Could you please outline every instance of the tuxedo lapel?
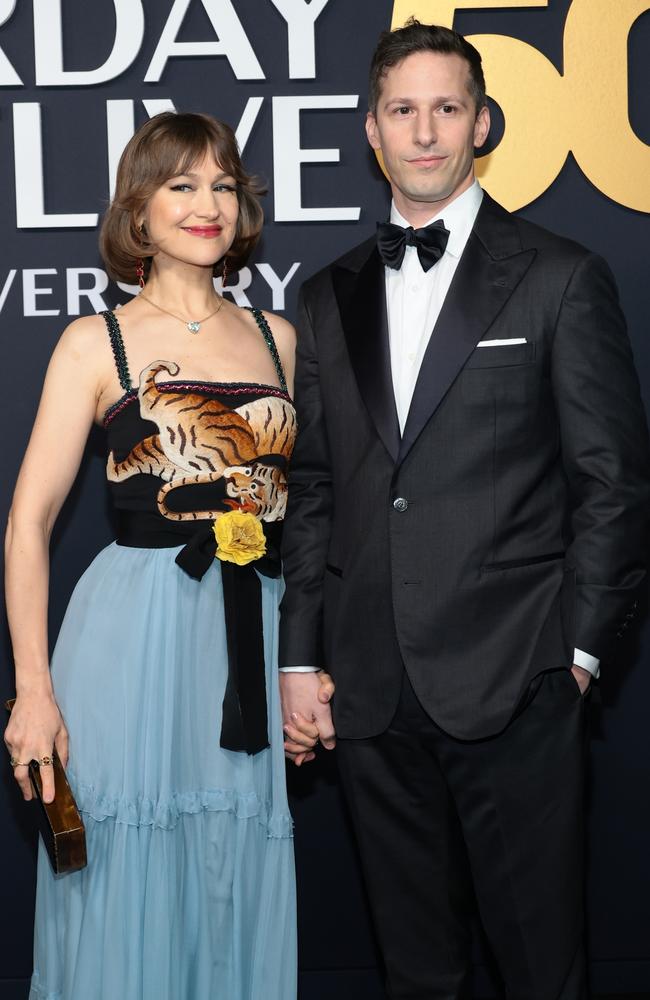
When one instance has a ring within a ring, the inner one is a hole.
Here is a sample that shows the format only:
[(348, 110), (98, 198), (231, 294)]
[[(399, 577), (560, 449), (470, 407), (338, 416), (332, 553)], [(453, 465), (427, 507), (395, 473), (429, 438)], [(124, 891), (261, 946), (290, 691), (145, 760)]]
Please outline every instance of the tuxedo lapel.
[(507, 213), (486, 195), (476, 223), (461, 258), (423, 359), (405, 426), (398, 457), (398, 464), (403, 461), (463, 367), (467, 359), (506, 303), (530, 266), (535, 255), (535, 250), (522, 251), (513, 221)]
[(385, 290), (384, 269), (373, 241), (369, 255), (358, 270), (340, 265), (333, 270), (333, 282), (349, 353), (350, 360), (361, 396), (380, 437), (394, 461), (398, 457), (400, 436), (392, 382)]

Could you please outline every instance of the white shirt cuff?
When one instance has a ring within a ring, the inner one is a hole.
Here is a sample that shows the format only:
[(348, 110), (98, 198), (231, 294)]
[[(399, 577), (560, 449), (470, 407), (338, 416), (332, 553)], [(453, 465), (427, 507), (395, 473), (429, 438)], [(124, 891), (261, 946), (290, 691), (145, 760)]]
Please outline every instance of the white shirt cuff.
[(600, 660), (590, 654), (578, 649), (574, 649), (573, 664), (578, 666), (586, 670), (593, 675), (594, 679), (600, 677)]
[(303, 673), (318, 672), (320, 668), (312, 666), (292, 666), (290, 667), (280, 667), (279, 670), (280, 672), (289, 673)]

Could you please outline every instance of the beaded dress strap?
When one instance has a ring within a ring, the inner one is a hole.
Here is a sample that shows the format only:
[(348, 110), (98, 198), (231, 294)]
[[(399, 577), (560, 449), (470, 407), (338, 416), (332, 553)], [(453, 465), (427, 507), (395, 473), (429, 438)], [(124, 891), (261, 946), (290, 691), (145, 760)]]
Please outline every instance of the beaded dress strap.
[(288, 389), (285, 374), (273, 335), (269, 325), (261, 310), (251, 306), (247, 307), (254, 317), (271, 355), (278, 377), (282, 391), (287, 393)]
[(105, 321), (108, 331), (115, 362), (120, 385), (128, 393), (132, 388), (132, 382), (130, 374), (120, 327), (116, 316), (112, 310), (106, 310), (101, 313)]

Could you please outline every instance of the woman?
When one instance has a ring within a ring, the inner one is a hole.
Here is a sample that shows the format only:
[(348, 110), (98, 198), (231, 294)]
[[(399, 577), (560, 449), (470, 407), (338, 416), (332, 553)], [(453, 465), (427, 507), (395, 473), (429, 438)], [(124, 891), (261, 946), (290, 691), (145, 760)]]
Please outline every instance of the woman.
[[(234, 306), (215, 293), (213, 276), (242, 266), (257, 240), (263, 223), (254, 180), (243, 171), (232, 130), (206, 115), (166, 113), (147, 122), (130, 141), (120, 163), (115, 197), (103, 223), (100, 247), (112, 278), (142, 285), (141, 294), (118, 311), (77, 320), (66, 329), (51, 360), (36, 421), (17, 485), (7, 535), (7, 603), (15, 658), (17, 699), (5, 737), (20, 790), (30, 799), (27, 761), (41, 759), (45, 799), (53, 798), (52, 770), (46, 761), (54, 748), (65, 766), (86, 826), (88, 867), (55, 879), (40, 845), (31, 1000), (208, 1000), (288, 1000), (295, 995), (295, 924), (291, 822), (287, 806), (276, 671), (276, 618), (280, 590), (277, 536), (286, 504), (286, 470), (295, 434), (295, 415), (290, 398), (295, 331), (281, 318)], [(73, 482), (93, 420), (104, 425), (107, 437), (107, 473), (118, 522), (117, 540), (98, 555), (75, 589), (48, 669), (46, 625), (49, 534)], [(311, 757), (318, 730), (300, 718), (286, 733), (298, 761)], [(332, 693), (325, 676), (322, 700)]]

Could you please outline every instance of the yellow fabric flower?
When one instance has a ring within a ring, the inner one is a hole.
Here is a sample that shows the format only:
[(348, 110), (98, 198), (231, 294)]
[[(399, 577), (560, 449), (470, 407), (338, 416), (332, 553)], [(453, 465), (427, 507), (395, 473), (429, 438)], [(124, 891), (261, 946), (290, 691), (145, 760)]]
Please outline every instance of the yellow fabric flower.
[(215, 520), (213, 528), (217, 544), (216, 557), (224, 561), (234, 562), (238, 565), (243, 566), (263, 556), (266, 551), (266, 540), (261, 523), (251, 512), (240, 512), (234, 510), (221, 515)]

